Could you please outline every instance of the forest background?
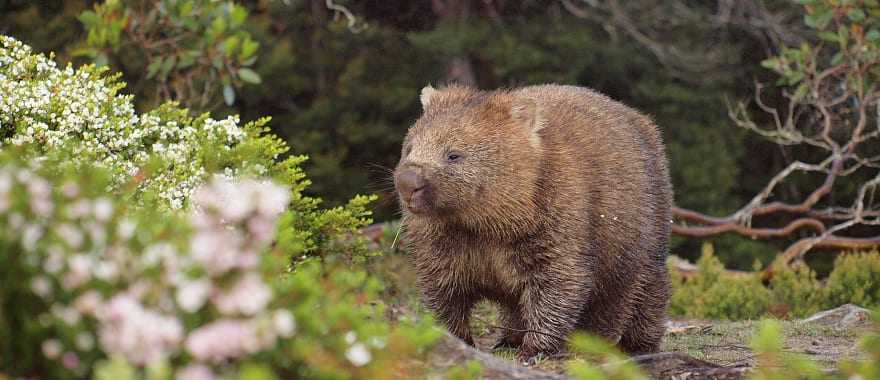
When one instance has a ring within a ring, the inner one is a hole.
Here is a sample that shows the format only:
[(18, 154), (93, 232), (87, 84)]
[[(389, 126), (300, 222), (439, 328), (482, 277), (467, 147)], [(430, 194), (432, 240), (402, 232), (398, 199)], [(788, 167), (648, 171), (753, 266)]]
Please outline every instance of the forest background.
[[(791, 162), (792, 151), (735, 127), (728, 113), (740, 101), (752, 110), (759, 123), (770, 119), (752, 101), (757, 82), (774, 82), (776, 76), (759, 63), (779, 53), (780, 46), (795, 46), (812, 36), (804, 31), (802, 5), (786, 1), (563, 1), (394, 1), (261, 0), (236, 2), (246, 11), (238, 26), (232, 21), (225, 32), (259, 46), (237, 65), (248, 71), (192, 92), (174, 90), (187, 73), (182, 58), (176, 58), (179, 69), (166, 58), (186, 56), (183, 45), (149, 46), (150, 34), (139, 40), (127, 32), (135, 20), (149, 26), (146, 13), (133, 13), (113, 31), (114, 2), (109, 1), (96, 11), (94, 1), (41, 1), (1, 0), (0, 33), (22, 40), (39, 52), (56, 52), (58, 61), (79, 64), (96, 61), (122, 73), (139, 110), (151, 109), (170, 97), (197, 111), (210, 111), (219, 116), (239, 113), (244, 121), (272, 115), (271, 130), (287, 141), (293, 152), (310, 156), (305, 168), (313, 183), (308, 191), (331, 205), (341, 204), (356, 194), (376, 193), (381, 198), (374, 204), (376, 221), (394, 220), (398, 210), (387, 170), (395, 165), (404, 133), (420, 112), (417, 94), (423, 85), (459, 82), (487, 89), (553, 82), (591, 87), (650, 115), (662, 129), (667, 146), (677, 205), (712, 215), (727, 215), (749, 200), (775, 174)], [(726, 235), (709, 238), (718, 257), (731, 269), (751, 270), (758, 259), (764, 266), (799, 235), (769, 241)], [(676, 238), (671, 252), (693, 261), (699, 256), (700, 240)], [(776, 189), (781, 200), (801, 198), (804, 182), (822, 180), (805, 176)], [(830, 271), (833, 255), (809, 255), (812, 266), (822, 274)], [(773, 105), (784, 99), (770, 92), (763, 101)], [(100, 23), (82, 13), (104, 18)], [(164, 1), (171, 7), (184, 1)]]

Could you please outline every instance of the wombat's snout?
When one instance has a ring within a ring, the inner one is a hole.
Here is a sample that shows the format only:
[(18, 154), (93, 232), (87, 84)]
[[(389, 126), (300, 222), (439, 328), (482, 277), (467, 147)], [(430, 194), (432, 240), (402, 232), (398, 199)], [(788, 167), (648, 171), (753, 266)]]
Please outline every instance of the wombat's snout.
[(427, 184), (423, 171), (420, 167), (408, 165), (400, 168), (395, 174), (395, 183), (401, 198), (409, 210), (414, 211), (424, 208), (424, 190)]

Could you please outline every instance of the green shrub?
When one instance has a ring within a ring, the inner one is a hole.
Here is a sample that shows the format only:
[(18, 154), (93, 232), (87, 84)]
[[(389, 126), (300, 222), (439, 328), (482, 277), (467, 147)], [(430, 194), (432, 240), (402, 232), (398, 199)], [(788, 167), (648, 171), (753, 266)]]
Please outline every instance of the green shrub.
[(833, 270), (829, 275), (825, 289), (825, 307), (834, 307), (848, 303), (871, 308), (880, 306), (880, 253), (874, 251), (858, 253), (843, 253), (836, 258)]
[(787, 268), (775, 272), (769, 284), (773, 313), (778, 316), (801, 318), (819, 312), (823, 305), (823, 289), (821, 283), (817, 280), (815, 272), (804, 264), (793, 269)]
[(698, 269), (696, 275), (688, 279), (683, 278), (675, 269), (671, 270), (673, 292), (670, 300), (669, 313), (673, 315), (682, 315), (705, 318), (730, 319), (745, 319), (756, 318), (764, 314), (770, 305), (771, 296), (770, 291), (763, 286), (757, 276), (749, 274), (741, 277), (730, 277), (723, 274), (724, 269), (723, 265), (714, 255), (713, 247), (709, 244), (704, 244), (701, 258), (697, 261)]

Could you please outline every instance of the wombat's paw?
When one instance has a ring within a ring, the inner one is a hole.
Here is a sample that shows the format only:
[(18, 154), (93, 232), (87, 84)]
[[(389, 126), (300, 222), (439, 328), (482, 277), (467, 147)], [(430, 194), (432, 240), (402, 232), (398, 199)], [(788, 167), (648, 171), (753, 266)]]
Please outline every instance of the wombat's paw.
[(496, 351), (502, 349), (514, 349), (519, 348), (522, 343), (522, 334), (515, 334), (507, 334), (503, 336), (492, 346), (491, 350)]
[(543, 353), (540, 352), (536, 353), (532, 353), (526, 350), (521, 350), (517, 356), (517, 362), (524, 366), (528, 367), (536, 365), (538, 363), (545, 357)]

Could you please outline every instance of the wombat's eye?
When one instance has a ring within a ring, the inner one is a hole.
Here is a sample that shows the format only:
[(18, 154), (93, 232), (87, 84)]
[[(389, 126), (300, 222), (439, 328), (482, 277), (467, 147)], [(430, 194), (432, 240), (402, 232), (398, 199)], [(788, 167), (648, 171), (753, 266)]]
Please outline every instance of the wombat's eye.
[(449, 152), (451, 153), (447, 153), (446, 160), (451, 163), (461, 161), (463, 158), (463, 154), (462, 154), (458, 152)]

